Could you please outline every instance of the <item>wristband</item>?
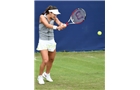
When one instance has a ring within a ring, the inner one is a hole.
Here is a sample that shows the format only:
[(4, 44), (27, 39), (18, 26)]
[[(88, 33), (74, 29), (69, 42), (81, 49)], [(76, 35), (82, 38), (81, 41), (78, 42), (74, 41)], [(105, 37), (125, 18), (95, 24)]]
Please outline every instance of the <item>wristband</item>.
[(56, 27), (54, 24), (53, 29), (57, 29), (57, 25)]

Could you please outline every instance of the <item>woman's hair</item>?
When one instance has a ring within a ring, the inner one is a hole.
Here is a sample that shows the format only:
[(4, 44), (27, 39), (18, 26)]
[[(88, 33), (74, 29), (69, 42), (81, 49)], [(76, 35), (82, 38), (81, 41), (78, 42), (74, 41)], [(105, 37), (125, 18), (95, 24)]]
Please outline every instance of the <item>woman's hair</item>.
[(49, 10), (57, 9), (57, 7), (51, 5), (49, 6), (48, 6), (44, 12), (42, 14), (43, 16), (46, 12), (46, 14), (49, 14)]

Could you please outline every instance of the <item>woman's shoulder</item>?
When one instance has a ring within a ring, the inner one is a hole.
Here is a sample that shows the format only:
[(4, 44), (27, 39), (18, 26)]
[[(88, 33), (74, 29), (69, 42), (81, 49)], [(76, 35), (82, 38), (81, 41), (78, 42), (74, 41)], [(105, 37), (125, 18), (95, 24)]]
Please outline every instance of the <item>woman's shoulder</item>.
[(40, 17), (41, 18), (45, 16), (41, 14)]

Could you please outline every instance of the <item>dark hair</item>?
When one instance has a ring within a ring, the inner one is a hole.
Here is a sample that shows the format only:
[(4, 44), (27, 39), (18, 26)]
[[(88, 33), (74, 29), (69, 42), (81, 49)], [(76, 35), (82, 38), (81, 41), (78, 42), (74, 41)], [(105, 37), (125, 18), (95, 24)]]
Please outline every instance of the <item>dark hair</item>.
[(57, 7), (55, 6), (49, 5), (51, 6), (48, 6), (44, 12), (42, 14), (43, 16), (46, 12), (46, 14), (49, 14), (49, 11), (47, 10), (57, 9)]

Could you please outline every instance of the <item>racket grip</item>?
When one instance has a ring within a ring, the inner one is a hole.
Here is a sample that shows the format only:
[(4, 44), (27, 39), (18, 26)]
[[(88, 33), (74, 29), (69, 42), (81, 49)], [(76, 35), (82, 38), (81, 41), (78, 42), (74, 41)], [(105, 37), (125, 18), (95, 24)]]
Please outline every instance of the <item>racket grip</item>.
[(68, 27), (68, 22), (66, 24)]

